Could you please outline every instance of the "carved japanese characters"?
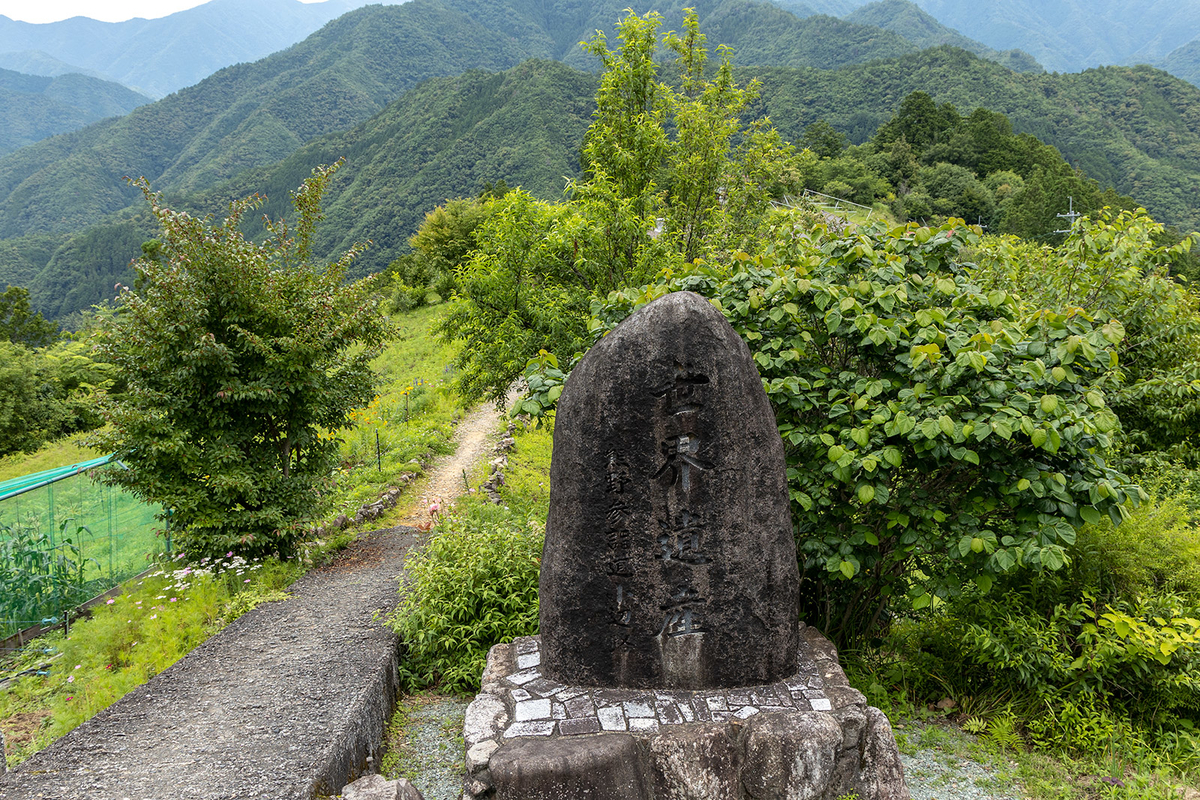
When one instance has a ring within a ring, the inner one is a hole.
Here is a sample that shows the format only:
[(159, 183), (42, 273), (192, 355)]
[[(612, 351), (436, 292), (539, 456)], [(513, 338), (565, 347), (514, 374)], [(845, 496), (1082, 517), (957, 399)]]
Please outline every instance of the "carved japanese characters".
[(600, 342), (576, 366), (559, 401), (555, 427), (550, 506), (540, 584), (543, 669), (548, 677), (573, 684), (618, 687), (708, 688), (770, 683), (796, 670), (798, 570), (788, 505), (783, 447), (773, 415), (747, 347), (714, 307), (697, 294), (679, 291), (643, 307)]

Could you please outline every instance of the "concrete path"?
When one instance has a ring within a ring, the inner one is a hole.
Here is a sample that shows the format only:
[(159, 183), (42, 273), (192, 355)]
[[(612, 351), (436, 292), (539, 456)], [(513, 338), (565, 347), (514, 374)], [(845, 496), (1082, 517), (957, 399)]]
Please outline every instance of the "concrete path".
[(339, 793), (342, 785), (367, 770), (368, 757), (378, 766), (380, 741), (397, 693), (398, 644), (395, 635), (376, 620), (398, 604), (398, 581), (406, 552), (417, 540), (410, 527), (375, 532), (353, 543), (330, 564), (305, 575), (291, 587), (289, 600), (266, 604), (245, 615), (158, 676), (0, 779), (2, 800), (50, 799), (57, 800), (303, 800)]

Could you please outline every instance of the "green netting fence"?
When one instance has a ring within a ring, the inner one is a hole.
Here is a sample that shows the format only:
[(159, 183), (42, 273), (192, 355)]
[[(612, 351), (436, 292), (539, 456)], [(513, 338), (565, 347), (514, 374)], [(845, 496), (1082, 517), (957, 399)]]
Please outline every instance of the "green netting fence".
[(0, 640), (35, 626), (57, 625), (70, 610), (150, 567), (158, 554), (170, 549), (169, 539), (158, 534), (164, 525), (154, 517), (161, 509), (146, 504), (127, 492), (102, 484), (93, 478), (95, 469), (111, 461), (105, 457), (0, 483)]

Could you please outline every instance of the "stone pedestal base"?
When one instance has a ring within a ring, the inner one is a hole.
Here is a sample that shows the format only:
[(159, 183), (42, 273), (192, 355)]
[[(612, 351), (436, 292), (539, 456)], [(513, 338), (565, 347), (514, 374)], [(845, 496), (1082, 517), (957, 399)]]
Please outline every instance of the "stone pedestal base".
[(814, 629), (802, 626), (798, 670), (792, 678), (771, 685), (696, 691), (594, 688), (562, 685), (541, 676), (538, 637), (526, 638), (491, 649), (480, 693), (468, 709), (464, 729), (467, 772), (463, 800), (564, 800), (583, 797), (589, 800), (832, 800), (855, 792), (860, 800), (908, 800), (898, 751), (887, 717), (847, 683), (832, 644)]

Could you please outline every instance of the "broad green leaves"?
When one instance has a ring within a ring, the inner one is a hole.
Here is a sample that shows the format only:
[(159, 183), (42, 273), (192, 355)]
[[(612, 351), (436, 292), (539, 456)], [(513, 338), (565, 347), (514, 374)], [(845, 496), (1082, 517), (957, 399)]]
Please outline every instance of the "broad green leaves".
[(978, 235), (958, 221), (936, 228), (863, 229), (821, 239), (796, 236), (783, 227), (759, 256), (738, 258), (730, 268), (702, 266), (639, 291), (610, 295), (608, 303), (594, 308), (603, 330), (648, 297), (683, 288), (710, 296), (750, 346), (775, 410), (789, 458), (789, 478), (804, 575), (818, 584), (820, 601), (804, 611), (845, 642), (864, 633), (880, 607), (904, 595), (917, 574), (924, 593), (911, 599), (914, 608), (955, 593), (968, 579), (988, 588), (996, 576), (1021, 566), (1052, 570), (1064, 567), (1076, 526), (1101, 514), (1116, 514), (1137, 492), (1103, 460), (1118, 422), (1106, 407), (1104, 383), (1112, 375), (1115, 327), (1101, 326), (1076, 308), (1023, 317), (1012, 294), (973, 283), (971, 270), (956, 263), (961, 248), (978, 243)]

